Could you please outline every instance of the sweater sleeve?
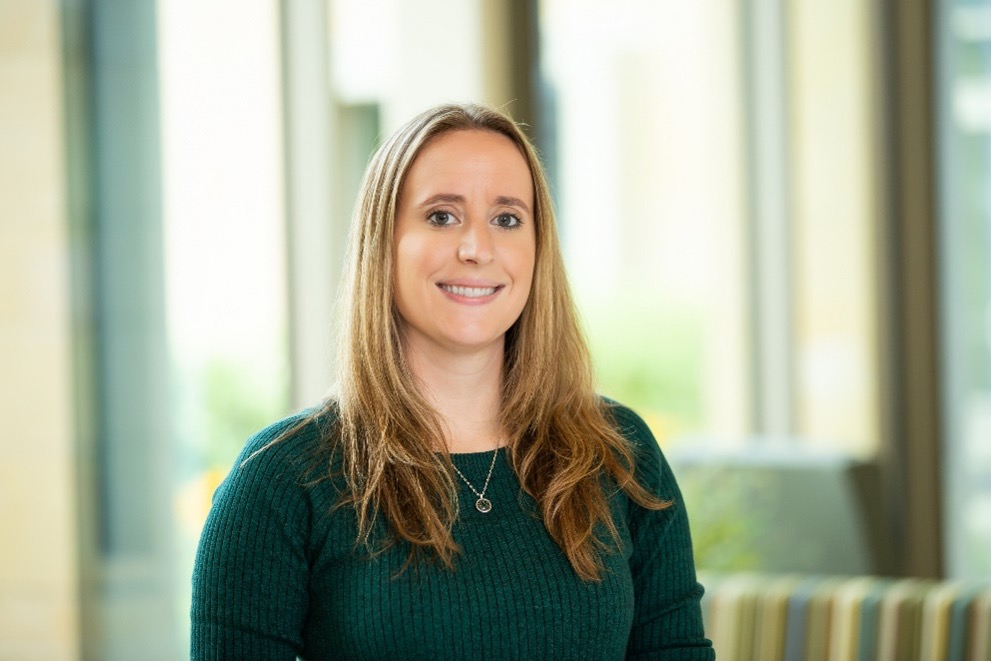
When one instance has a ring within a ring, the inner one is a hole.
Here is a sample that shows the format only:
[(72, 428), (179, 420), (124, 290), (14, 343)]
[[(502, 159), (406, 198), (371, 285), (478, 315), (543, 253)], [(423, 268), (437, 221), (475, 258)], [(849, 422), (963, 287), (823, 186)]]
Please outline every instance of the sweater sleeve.
[(637, 474), (644, 488), (653, 491), (658, 498), (673, 501), (672, 506), (662, 510), (647, 510), (631, 502), (630, 527), (633, 549), (630, 565), (633, 579), (635, 602), (634, 619), (627, 647), (627, 660), (714, 660), (715, 654), (711, 642), (705, 637), (700, 602), (704, 590), (696, 578), (688, 517), (675, 478), (650, 430), (639, 416), (624, 407), (617, 406), (614, 411), (618, 423), (624, 435), (633, 443), (637, 461)]
[(307, 500), (291, 462), (293, 441), (285, 440), (264, 449), (286, 422), (264, 430), (251, 439), (229, 474), (215, 493), (212, 506), (202, 534), (194, 566), (191, 617), (191, 660), (244, 660), (295, 659), (303, 649), (302, 629), (308, 608), (308, 564), (306, 549), (310, 512)]

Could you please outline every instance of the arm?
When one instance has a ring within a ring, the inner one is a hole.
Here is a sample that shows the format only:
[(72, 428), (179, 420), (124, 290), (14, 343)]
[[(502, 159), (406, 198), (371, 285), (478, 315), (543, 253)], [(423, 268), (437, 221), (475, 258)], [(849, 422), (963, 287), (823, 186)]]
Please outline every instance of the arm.
[(191, 660), (243, 659), (247, 660), (294, 659), (303, 651), (302, 630), (308, 606), (308, 570), (306, 542), (310, 516), (309, 507), (285, 448), (293, 442), (287, 440), (248, 458), (276, 436), (279, 424), (260, 433), (249, 442), (228, 476), (215, 493), (213, 504), (202, 534), (194, 567), (191, 618)]
[(637, 460), (637, 473), (642, 485), (660, 498), (673, 501), (672, 507), (652, 512), (631, 502), (629, 526), (634, 548), (630, 563), (635, 594), (635, 614), (627, 649), (627, 659), (710, 660), (716, 657), (710, 641), (705, 638), (700, 603), (703, 589), (696, 579), (688, 519), (681, 495), (672, 472), (649, 429), (639, 416), (626, 408), (615, 407), (615, 416), (623, 434), (633, 443)]

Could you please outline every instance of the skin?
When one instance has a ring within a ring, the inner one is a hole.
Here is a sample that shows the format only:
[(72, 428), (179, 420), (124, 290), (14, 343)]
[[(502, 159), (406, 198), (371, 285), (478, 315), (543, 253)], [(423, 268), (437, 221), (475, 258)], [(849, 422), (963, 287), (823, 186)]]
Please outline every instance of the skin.
[(526, 161), (509, 139), (492, 131), (466, 130), (447, 133), (429, 143), (416, 158), (401, 188), (395, 222), (395, 303), (402, 318), (406, 355), (428, 398), (443, 418), (451, 452), (485, 451), (502, 444), (497, 422), (505, 334), (520, 315), (529, 296), (535, 261), (535, 235), (532, 179)]

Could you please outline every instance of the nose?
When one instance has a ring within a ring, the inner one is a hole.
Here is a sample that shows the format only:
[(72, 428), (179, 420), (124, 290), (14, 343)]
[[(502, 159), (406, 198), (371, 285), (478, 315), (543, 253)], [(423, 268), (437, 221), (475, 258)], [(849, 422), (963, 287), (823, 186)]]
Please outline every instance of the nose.
[(468, 224), (463, 230), (460, 236), (460, 243), (458, 249), (458, 258), (462, 263), (485, 264), (493, 260), (494, 247), (487, 221)]

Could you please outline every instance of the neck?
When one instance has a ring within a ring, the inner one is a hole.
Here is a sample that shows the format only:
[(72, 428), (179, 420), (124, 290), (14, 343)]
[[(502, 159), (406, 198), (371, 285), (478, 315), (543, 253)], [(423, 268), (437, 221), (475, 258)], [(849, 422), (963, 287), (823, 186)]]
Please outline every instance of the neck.
[(492, 450), (501, 444), (501, 431), (499, 420), (500, 395), (503, 366), (503, 342), (479, 351), (458, 353), (423, 344), (416, 340), (408, 340), (406, 344), (406, 356), (412, 372), (418, 381), (426, 398), (440, 416), (447, 439), (448, 452), (465, 453)]

